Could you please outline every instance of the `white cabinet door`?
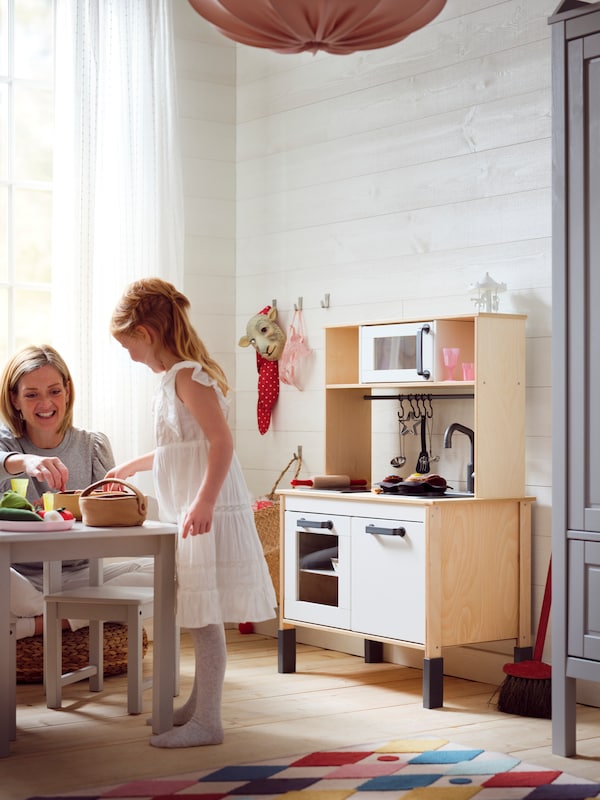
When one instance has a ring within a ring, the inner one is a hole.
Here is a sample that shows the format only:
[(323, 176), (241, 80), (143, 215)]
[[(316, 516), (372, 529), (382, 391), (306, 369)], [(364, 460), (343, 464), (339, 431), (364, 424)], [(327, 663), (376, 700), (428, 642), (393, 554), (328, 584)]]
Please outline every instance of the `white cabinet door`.
[(351, 556), (352, 564), (351, 587), (351, 630), (367, 635), (378, 636), (421, 644), (425, 644), (425, 568), (426, 556), (425, 523), (412, 520), (353, 517), (351, 524)]
[(348, 630), (350, 621), (350, 521), (348, 517), (310, 511), (285, 511), (284, 608), (285, 619), (321, 624)]

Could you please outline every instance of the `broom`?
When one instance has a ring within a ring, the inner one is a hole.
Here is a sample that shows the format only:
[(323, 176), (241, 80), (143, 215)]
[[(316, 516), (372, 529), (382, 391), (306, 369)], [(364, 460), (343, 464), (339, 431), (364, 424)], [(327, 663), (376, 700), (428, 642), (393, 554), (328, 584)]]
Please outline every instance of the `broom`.
[(543, 652), (548, 623), (551, 601), (551, 562), (550, 560), (539, 623), (535, 642), (533, 659), (515, 663), (505, 664), (503, 668), (506, 677), (499, 691), (498, 710), (516, 715), (551, 719), (551, 666), (541, 661)]

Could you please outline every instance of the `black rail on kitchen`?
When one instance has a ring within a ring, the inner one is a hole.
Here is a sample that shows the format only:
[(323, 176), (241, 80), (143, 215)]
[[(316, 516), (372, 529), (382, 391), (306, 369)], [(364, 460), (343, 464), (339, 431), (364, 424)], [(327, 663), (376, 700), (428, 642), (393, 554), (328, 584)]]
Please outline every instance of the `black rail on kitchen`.
[(474, 399), (474, 393), (466, 394), (435, 394), (413, 393), (411, 394), (381, 395), (364, 395), (362, 399), (369, 400), (396, 400), (401, 402), (405, 400), (409, 401), (414, 400), (426, 400), (431, 401), (441, 399)]

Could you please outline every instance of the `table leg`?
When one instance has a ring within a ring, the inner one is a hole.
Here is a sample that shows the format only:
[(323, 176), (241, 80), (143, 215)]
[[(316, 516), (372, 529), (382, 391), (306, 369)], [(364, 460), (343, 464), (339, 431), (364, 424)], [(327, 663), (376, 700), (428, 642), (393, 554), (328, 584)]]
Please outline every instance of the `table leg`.
[(154, 629), (152, 707), (152, 728), (154, 733), (161, 733), (171, 729), (173, 724), (173, 700), (175, 685), (175, 589), (175, 537), (171, 535), (160, 536), (160, 547), (154, 561)]
[[(48, 561), (44, 562), (43, 573), (43, 594), (46, 595), (61, 591), (62, 587), (62, 561)], [(50, 652), (47, 615), (44, 615), (43, 622), (43, 665), (44, 687), (46, 684), (46, 676), (55, 673), (48, 670), (49, 658), (52, 657), (53, 665), (58, 662), (58, 673), (59, 681), (62, 671), (62, 654), (60, 660), (56, 663), (57, 656), (52, 647), (52, 655)], [(59, 708), (60, 704), (53, 689), (52, 699), (48, 703), (48, 708)], [(51, 701), (54, 705), (49, 705)]]
[[(99, 692), (103, 690), (104, 682), (104, 622), (100, 620), (89, 620), (89, 656), (90, 664), (97, 665), (97, 669), (95, 674), (90, 676), (89, 683), (90, 691)], [(103, 574), (103, 558), (92, 558), (90, 561), (90, 586), (100, 586), (104, 583)]]
[(4, 580), (0, 579), (0, 630), (4, 631), (3, 639), (4, 643), (0, 648), (0, 757), (7, 757), (10, 752), (11, 720), (14, 710), (11, 706), (13, 693), (10, 686), (16, 679), (11, 669), (10, 626), (10, 546), (0, 546), (0, 576), (5, 575)]

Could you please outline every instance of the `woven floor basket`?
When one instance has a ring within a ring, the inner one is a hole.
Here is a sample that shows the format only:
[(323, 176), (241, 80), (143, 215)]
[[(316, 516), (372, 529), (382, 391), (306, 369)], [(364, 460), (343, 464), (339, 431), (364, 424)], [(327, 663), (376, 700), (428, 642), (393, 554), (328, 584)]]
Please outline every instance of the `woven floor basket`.
[[(43, 637), (38, 635), (17, 640), (16, 644), (17, 676), (17, 683), (43, 683)], [(119, 623), (104, 623), (104, 675), (109, 676), (127, 673), (127, 626)], [(62, 665), (63, 673), (88, 665), (89, 661), (89, 628), (85, 627), (76, 631), (62, 630), (63, 660)], [(143, 655), (147, 653), (148, 643), (146, 631), (143, 630)]]
[(255, 523), (262, 545), (265, 558), (273, 584), (278, 604), (280, 603), (280, 501), (275, 493), (284, 475), (294, 462), (298, 462), (294, 477), (297, 478), (301, 468), (302, 462), (300, 457), (294, 453), (292, 458), (281, 472), (267, 497), (274, 505), (259, 509), (254, 512)]

